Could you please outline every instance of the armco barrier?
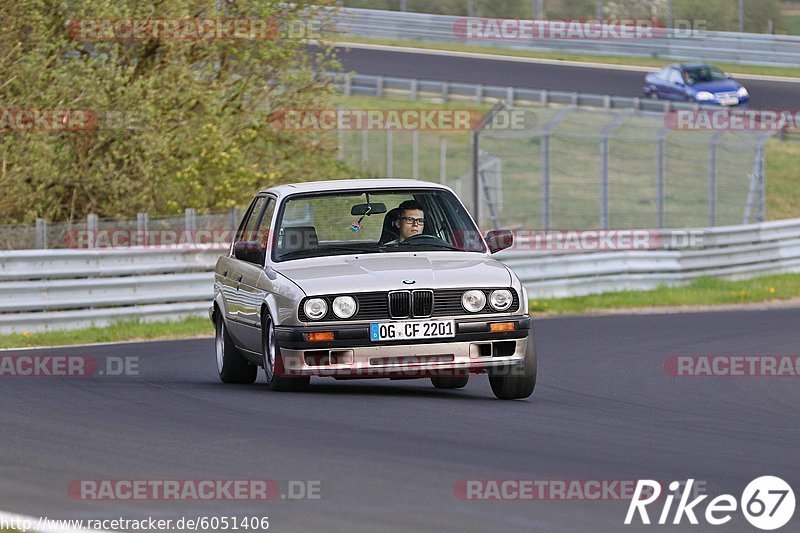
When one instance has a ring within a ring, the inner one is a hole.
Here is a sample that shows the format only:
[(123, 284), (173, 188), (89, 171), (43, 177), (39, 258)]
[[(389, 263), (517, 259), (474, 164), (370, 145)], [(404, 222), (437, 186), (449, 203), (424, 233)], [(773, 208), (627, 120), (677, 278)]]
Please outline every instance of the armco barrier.
[(173, 320), (206, 313), (213, 295), (213, 268), (219, 254), (226, 251), (219, 248), (193, 249), (176, 247), (171, 249), (24, 250), (0, 253), (0, 333), (53, 330), (105, 325), (123, 319), (138, 318), (144, 321)]
[(341, 8), (334, 17), (338, 39), (344, 40), (347, 35), (366, 38), (412, 40), (452, 43), (476, 44), (521, 49), (644, 57), (655, 57), (679, 60), (700, 60), (736, 63), (795, 67), (800, 53), (800, 37), (779, 35), (710, 31), (704, 31), (686, 38), (679, 32), (672, 32), (665, 36), (645, 39), (563, 39), (503, 40), (480, 39), (466, 40), (454, 30), (457, 22), (465, 20), (461, 17), (419, 13), (350, 8)]
[[(139, 318), (145, 321), (176, 319), (191, 315), (205, 315), (211, 301), (213, 290), (213, 266), (222, 249), (177, 249), (76, 250), (36, 250), (3, 252), (0, 256), (0, 333), (65, 329), (105, 324), (125, 318)], [(696, 244), (694, 248), (597, 252), (560, 252), (527, 250), (523, 239), (513, 248), (496, 255), (521, 277), (530, 298), (561, 297), (630, 289), (654, 289), (660, 284), (678, 285), (707, 274), (735, 280), (769, 273), (800, 272), (800, 218), (745, 225), (692, 230)], [(650, 233), (661, 243), (670, 232), (664, 231)]]

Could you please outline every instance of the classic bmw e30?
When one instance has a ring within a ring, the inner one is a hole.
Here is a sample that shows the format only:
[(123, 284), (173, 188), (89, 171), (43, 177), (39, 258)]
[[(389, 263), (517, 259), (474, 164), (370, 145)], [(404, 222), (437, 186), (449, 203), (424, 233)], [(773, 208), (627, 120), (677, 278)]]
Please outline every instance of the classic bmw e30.
[(492, 391), (500, 399), (526, 398), (532, 394), (536, 380), (536, 357), (533, 328), (527, 308), (527, 293), (515, 274), (491, 255), (512, 245), (513, 236), (509, 230), (493, 230), (482, 236), (465, 207), (450, 188), (436, 183), (404, 179), (364, 179), (311, 182), (272, 187), (257, 194), (244, 216), (228, 254), (219, 258), (215, 269), (214, 300), (209, 312), (215, 327), (216, 364), (220, 379), (227, 383), (253, 383), (261, 366), (271, 390), (296, 391), (306, 388), (312, 375), (338, 378), (430, 378), (435, 388), (452, 389), (466, 387), (470, 374), (487, 373)]

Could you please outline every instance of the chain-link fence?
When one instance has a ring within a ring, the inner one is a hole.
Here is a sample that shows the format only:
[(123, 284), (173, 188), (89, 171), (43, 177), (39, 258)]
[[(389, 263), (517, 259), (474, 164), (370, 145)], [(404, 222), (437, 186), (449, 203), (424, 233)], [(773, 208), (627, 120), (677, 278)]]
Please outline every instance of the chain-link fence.
[(478, 148), (471, 142), (469, 133), (358, 131), (339, 132), (340, 157), (350, 164), (363, 166), (376, 176), (421, 178), (451, 185), (470, 208), (474, 205), (472, 151), (478, 149), (481, 227), (568, 228), (677, 228), (731, 225), (765, 220), (764, 143), (771, 133), (678, 130), (669, 128), (664, 114), (635, 110), (590, 110), (573, 107), (508, 108), (505, 112), (517, 115), (516, 127), (509, 127), (506, 119), (500, 127), (491, 122), (477, 134)]
[(101, 218), (93, 214), (88, 215), (85, 219), (69, 222), (52, 223), (38, 218), (35, 225), (0, 225), (0, 249), (76, 249), (178, 246), (223, 247), (229, 243), (239, 224), (240, 212), (235, 208), (226, 213), (198, 215), (195, 209), (187, 208), (183, 216), (170, 216), (152, 217), (145, 213), (139, 213), (136, 219), (119, 219)]

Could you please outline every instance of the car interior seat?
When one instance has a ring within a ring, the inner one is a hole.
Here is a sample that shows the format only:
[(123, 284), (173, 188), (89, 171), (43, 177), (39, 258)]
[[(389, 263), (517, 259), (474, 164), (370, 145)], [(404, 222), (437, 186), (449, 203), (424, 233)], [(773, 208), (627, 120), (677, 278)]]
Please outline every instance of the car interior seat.
[(282, 254), (285, 253), (303, 249), (312, 249), (318, 247), (318, 237), (314, 226), (297, 226), (293, 227), (285, 227), (282, 231), (283, 233), (279, 248)]
[(384, 218), (381, 235), (379, 240), (379, 244), (384, 244), (399, 238), (399, 230), (395, 227), (394, 223), (397, 219), (400, 213), (400, 208), (393, 208), (387, 212)]

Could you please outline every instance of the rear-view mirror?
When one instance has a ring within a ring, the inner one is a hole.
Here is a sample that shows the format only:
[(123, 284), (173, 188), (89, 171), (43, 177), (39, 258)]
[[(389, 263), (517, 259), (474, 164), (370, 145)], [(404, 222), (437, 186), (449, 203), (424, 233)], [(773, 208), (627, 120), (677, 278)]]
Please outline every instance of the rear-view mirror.
[(351, 215), (356, 216), (360, 216), (365, 215), (369, 212), (369, 215), (386, 213), (387, 211), (386, 205), (383, 203), (366, 203), (362, 204), (357, 204), (352, 206), (351, 211)]

